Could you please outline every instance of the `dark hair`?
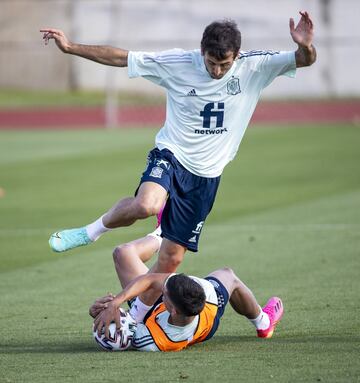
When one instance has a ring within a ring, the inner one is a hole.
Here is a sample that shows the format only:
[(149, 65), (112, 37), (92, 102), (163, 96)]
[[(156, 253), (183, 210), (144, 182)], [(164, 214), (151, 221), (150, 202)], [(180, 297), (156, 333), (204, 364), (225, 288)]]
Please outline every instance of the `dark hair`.
[(201, 48), (202, 54), (208, 53), (210, 55), (219, 60), (225, 59), (226, 55), (229, 51), (233, 52), (235, 57), (237, 55), (240, 49), (241, 43), (241, 34), (236, 24), (233, 20), (225, 19), (221, 21), (215, 21), (210, 24), (205, 28), (201, 42)]
[(194, 316), (199, 314), (203, 309), (205, 305), (206, 296), (204, 290), (201, 285), (194, 280), (184, 274), (178, 274), (170, 277), (167, 282), (166, 286), (168, 295), (171, 301), (174, 305), (177, 310), (182, 314), (186, 316)]

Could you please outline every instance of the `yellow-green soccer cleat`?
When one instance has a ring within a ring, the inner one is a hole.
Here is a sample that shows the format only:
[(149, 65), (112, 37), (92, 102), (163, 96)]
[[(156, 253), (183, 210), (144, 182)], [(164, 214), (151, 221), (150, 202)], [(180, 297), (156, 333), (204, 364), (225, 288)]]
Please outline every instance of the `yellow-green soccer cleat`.
[(78, 228), (60, 231), (61, 232), (56, 232), (52, 234), (49, 240), (49, 244), (52, 250), (56, 252), (63, 252), (77, 247), (86, 245), (92, 242), (87, 233), (86, 227), (81, 227), (83, 228)]

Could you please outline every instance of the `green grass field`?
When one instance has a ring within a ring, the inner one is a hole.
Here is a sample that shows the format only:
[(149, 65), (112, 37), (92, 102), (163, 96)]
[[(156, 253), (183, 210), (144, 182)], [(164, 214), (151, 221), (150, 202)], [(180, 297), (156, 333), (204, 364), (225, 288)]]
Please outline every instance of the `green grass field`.
[[(105, 92), (97, 91), (50, 91), (32, 91), (8, 89), (0, 88), (0, 112), (2, 109), (9, 110), (19, 108), (28, 108), (30, 109), (36, 107), (45, 108), (49, 107), (53, 108), (64, 107), (76, 107), (81, 106), (88, 107), (105, 105), (106, 101), (106, 96)], [(117, 95), (117, 100), (118, 104), (123, 106), (132, 105), (150, 105), (148, 104), (157, 105), (165, 102), (165, 98), (160, 96), (152, 97), (137, 93), (119, 92)]]
[(155, 130), (92, 131), (0, 132), (0, 186), (6, 193), (0, 200), (0, 276), (1, 300), (0, 381), (9, 382), (261, 382), (360, 382), (359, 331), (360, 179), (360, 127), (331, 125), (298, 127), (258, 127), (249, 129), (236, 159), (225, 170), (215, 206), (204, 228), (198, 254), (188, 254), (179, 270), (201, 276), (217, 268), (229, 265), (250, 286), (262, 305), (272, 295), (282, 296), (286, 313), (271, 340), (258, 339), (252, 326), (228, 307), (219, 330), (212, 340), (179, 353), (162, 353), (146, 354), (134, 352), (110, 353), (101, 351), (92, 339), (88, 308), (95, 298), (109, 291), (117, 292), (119, 287), (112, 263), (112, 249), (119, 243), (141, 236), (153, 228), (154, 220), (141, 221), (131, 227), (111, 232), (92, 245), (60, 255), (51, 252), (47, 243), (49, 235), (57, 229), (82, 225), (98, 217), (119, 198), (133, 193), (145, 164), (146, 154), (152, 147)]

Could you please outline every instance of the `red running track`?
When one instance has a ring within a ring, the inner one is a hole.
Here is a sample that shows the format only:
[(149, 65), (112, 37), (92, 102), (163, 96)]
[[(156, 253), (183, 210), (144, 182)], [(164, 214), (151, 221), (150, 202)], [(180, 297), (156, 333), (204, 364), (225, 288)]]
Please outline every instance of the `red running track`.
[[(323, 101), (279, 102), (260, 102), (254, 114), (251, 123), (271, 124), (320, 123), (343, 122), (360, 124), (360, 99), (350, 101)], [(104, 108), (96, 107), (68, 107), (64, 108), (18, 109), (0, 110), (0, 129), (23, 129), (76, 128), (103, 127), (105, 123)], [(156, 126), (161, 127), (165, 118), (165, 106), (132, 106), (118, 109), (118, 119), (120, 127), (137, 127)]]

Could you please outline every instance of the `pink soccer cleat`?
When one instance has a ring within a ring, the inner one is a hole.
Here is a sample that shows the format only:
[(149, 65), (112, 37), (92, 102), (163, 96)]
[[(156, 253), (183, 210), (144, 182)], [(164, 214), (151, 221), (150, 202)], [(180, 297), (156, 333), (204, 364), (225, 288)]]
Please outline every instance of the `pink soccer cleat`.
[(268, 328), (264, 330), (259, 330), (258, 328), (257, 333), (258, 337), (263, 338), (271, 338), (277, 324), (281, 319), (284, 311), (282, 302), (280, 298), (276, 297), (273, 297), (268, 300), (267, 304), (263, 307), (263, 312), (267, 313), (269, 317), (270, 321), (270, 324)]

